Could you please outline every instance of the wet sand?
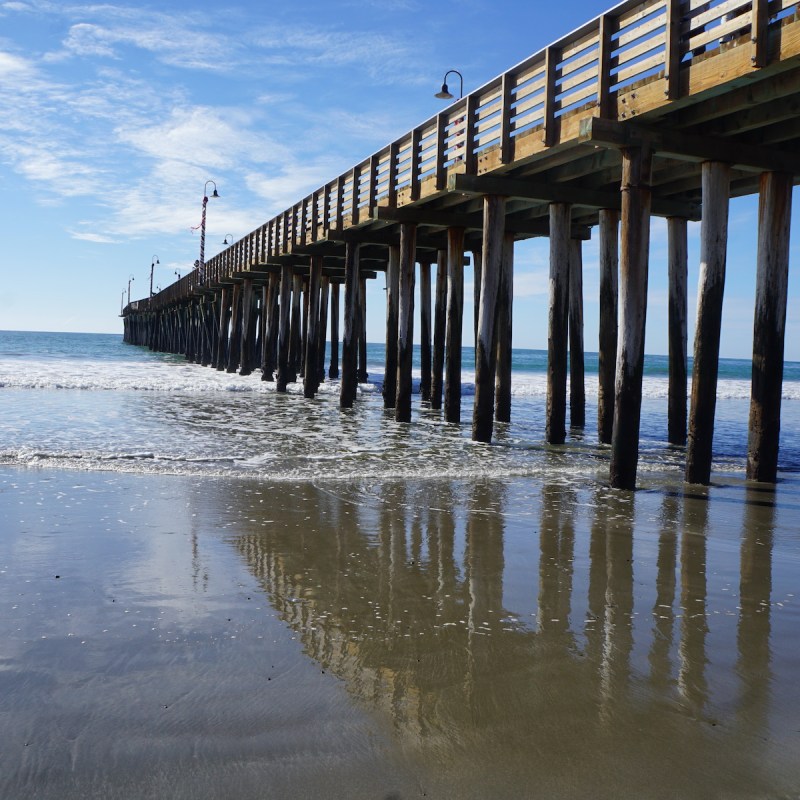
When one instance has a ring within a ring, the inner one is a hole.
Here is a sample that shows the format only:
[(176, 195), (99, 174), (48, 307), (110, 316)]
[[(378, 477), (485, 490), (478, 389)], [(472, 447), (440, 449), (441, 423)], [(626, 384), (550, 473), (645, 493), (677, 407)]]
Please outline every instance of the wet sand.
[(0, 467), (0, 798), (497, 798), (548, 797), (748, 798), (800, 797), (800, 490), (789, 481), (773, 492), (732, 479), (703, 492), (666, 484), (633, 494), (611, 491), (591, 481), (446, 481), (286, 483)]

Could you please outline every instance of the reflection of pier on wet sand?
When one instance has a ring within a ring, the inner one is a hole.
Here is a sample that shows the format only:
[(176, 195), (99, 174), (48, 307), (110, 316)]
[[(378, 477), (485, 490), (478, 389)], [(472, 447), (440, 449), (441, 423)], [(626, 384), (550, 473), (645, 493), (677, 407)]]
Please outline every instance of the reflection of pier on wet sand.
[[(775, 521), (770, 494), (747, 492), (741, 527), (720, 536), (711, 517), (726, 506), (688, 495), (620, 497), (605, 489), (550, 485), (520, 506), (519, 487), (384, 484), (366, 496), (350, 489), (307, 489), (297, 514), (313, 513), (315, 524), (304, 529), (270, 525), (235, 538), (236, 546), (282, 617), (298, 634), (308, 655), (343, 680), (357, 701), (390, 720), (401, 745), (425, 759), (441, 759), (447, 779), (468, 788), (477, 779), (503, 797), (524, 785), (552, 798), (590, 789), (606, 797), (623, 786), (628, 796), (648, 796), (653, 786), (664, 787), (666, 797), (750, 796), (778, 790), (800, 774), (782, 775), (790, 759), (777, 688), (790, 676), (774, 674), (771, 655), (772, 549)], [(514, 516), (519, 507), (534, 510), (529, 516)]]

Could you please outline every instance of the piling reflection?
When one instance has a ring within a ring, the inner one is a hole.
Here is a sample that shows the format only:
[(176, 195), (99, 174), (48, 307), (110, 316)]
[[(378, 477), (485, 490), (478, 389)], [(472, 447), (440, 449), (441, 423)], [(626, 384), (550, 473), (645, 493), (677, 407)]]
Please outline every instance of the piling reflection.
[[(373, 494), (353, 487), (336, 492), (309, 488), (304, 502), (318, 507), (313, 528), (301, 530), (285, 525), (238, 537), (237, 546), (276, 608), (301, 639), (308, 655), (341, 678), (355, 697), (385, 715), (406, 747), (437, 756), (457, 752), (478, 764), (534, 771), (548, 764), (587, 781), (595, 770), (607, 776), (604, 755), (620, 747), (625, 756), (614, 767), (634, 788), (662, 778), (696, 796), (712, 788), (761, 786), (760, 766), (748, 736), (731, 725), (719, 725), (712, 706), (716, 683), (728, 684), (724, 663), (734, 660), (741, 691), (734, 702), (745, 727), (767, 728), (770, 711), (770, 652), (771, 520), (759, 507), (748, 505), (743, 519), (739, 571), (741, 607), (735, 632), (723, 614), (713, 615), (709, 593), (709, 501), (695, 497), (664, 495), (652, 516), (655, 529), (652, 563), (635, 561), (639, 498), (632, 495), (553, 484), (541, 488), (538, 516), (515, 517), (515, 498), (494, 484), (420, 486), (384, 483)], [(524, 566), (533, 613), (506, 606), (506, 596), (520, 597), (521, 587), (506, 585), (508, 574), (520, 575), (519, 553), (536, 553)], [(712, 632), (732, 656), (715, 665), (707, 653)], [(711, 757), (715, 766), (702, 777), (701, 763)], [(680, 762), (691, 765), (684, 776), (672, 774)]]

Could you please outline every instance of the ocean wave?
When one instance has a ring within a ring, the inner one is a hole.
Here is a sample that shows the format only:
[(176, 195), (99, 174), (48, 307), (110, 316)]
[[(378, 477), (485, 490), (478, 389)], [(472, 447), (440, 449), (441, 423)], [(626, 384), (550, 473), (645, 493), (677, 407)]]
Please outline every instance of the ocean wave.
[[(0, 388), (30, 390), (122, 391), (192, 394), (225, 393), (266, 393), (275, 391), (275, 383), (261, 380), (261, 373), (257, 371), (248, 376), (232, 374), (194, 364), (153, 361), (148, 363), (69, 362), (54, 369), (52, 364), (31, 362), (21, 369), (18, 363), (0, 360)], [(518, 398), (547, 398), (547, 377), (545, 373), (520, 371), (512, 374), (512, 396)], [(750, 398), (750, 380), (721, 378), (717, 382), (717, 398), (738, 400)], [(665, 376), (645, 376), (643, 383), (643, 398), (664, 399), (668, 397), (669, 382)], [(375, 366), (369, 368), (370, 380), (358, 386), (361, 394), (381, 393), (383, 381), (383, 371)], [(464, 370), (461, 376), (461, 395), (470, 398), (475, 392), (474, 371)], [(786, 401), (800, 400), (800, 380), (783, 382), (782, 397)], [(588, 399), (596, 399), (598, 395), (597, 375), (589, 373), (585, 380), (585, 393)], [(339, 380), (327, 380), (318, 387), (321, 394), (339, 393)], [(302, 380), (287, 386), (287, 394), (303, 394)], [(412, 393), (420, 393), (420, 374), (413, 375)], [(687, 395), (692, 391), (690, 379)]]

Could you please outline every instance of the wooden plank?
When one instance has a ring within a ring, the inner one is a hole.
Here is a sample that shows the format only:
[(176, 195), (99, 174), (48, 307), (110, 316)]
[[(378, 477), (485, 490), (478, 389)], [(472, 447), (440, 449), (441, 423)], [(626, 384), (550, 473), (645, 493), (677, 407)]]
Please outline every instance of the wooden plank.
[(665, 84), (664, 93), (668, 99), (673, 100), (679, 96), (680, 78), (680, 65), (683, 55), (680, 26), (682, 11), (682, 0), (667, 0), (667, 17), (665, 35), (665, 73), (664, 78)]
[(445, 165), (446, 161), (446, 151), (447, 147), (446, 143), (448, 118), (446, 113), (442, 112), (437, 117), (436, 156), (435, 169), (437, 189), (443, 189), (447, 178)]
[(726, 265), (730, 168), (721, 162), (704, 162), (703, 167), (703, 215), (700, 238), (700, 265), (690, 413), (688, 433), (685, 478), (688, 483), (708, 484), (710, 480), (722, 310)]
[(410, 195), (412, 201), (418, 200), (420, 196), (420, 176), (419, 153), (420, 137), (421, 133), (419, 128), (415, 128), (411, 133), (409, 173)]

